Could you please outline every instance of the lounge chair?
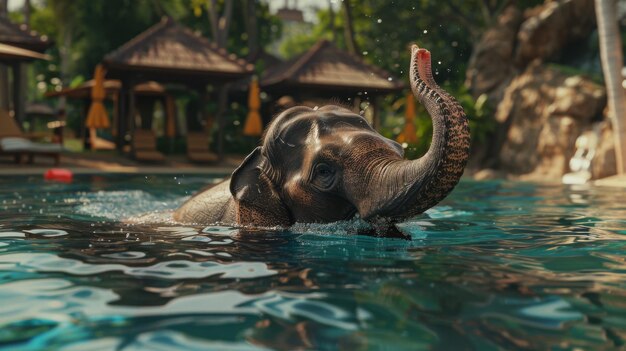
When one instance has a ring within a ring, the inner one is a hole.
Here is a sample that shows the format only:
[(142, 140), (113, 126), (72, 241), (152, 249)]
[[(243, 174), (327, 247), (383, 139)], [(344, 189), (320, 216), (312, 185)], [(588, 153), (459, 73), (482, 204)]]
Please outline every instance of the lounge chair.
[(108, 140), (101, 138), (97, 135), (97, 130), (94, 128), (89, 128), (89, 138), (92, 151), (93, 150), (115, 150), (115, 143), (112, 142)]
[(209, 146), (208, 140), (208, 136), (204, 133), (198, 132), (189, 132), (187, 136), (187, 156), (190, 161), (200, 163), (204, 163), (215, 162), (218, 160), (218, 156), (210, 151)]
[(35, 156), (43, 156), (53, 158), (55, 166), (60, 164), (60, 155), (64, 148), (59, 144), (55, 144), (49, 143), (49, 144), (33, 142), (27, 139), (19, 137), (6, 137), (1, 139), (0, 140), (0, 149), (8, 153), (14, 153), (15, 155), (19, 155), (17, 160), (18, 164), (21, 160), (21, 155), (28, 155), (28, 163), (32, 163)]
[(151, 130), (135, 130), (132, 140), (132, 154), (134, 158), (139, 161), (156, 162), (161, 162), (165, 159), (163, 154), (156, 150), (156, 138), (154, 134)]
[(0, 155), (10, 155), (14, 156), (15, 162), (20, 164), (22, 156), (27, 156), (29, 163), (33, 162), (35, 156), (43, 156), (53, 158), (56, 166), (60, 163), (60, 155), (63, 150), (62, 144), (52, 144), (38, 143), (30, 141), (21, 130), (13, 118), (5, 111), (0, 111)]

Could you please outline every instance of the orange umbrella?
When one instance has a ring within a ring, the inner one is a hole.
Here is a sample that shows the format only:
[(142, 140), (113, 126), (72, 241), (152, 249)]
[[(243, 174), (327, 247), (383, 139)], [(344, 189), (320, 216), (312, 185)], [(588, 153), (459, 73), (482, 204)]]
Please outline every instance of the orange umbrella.
[(397, 141), (401, 143), (417, 143), (417, 136), (416, 129), (414, 121), (416, 116), (415, 108), (415, 101), (413, 95), (409, 92), (406, 99), (405, 116), (405, 124), (403, 132), (397, 137)]
[(262, 135), (263, 127), (261, 118), (259, 110), (261, 105), (260, 96), (260, 90), (258, 82), (258, 78), (254, 77), (250, 85), (248, 101), (249, 106), (249, 110), (244, 126), (243, 134), (249, 136), (258, 136)]
[(102, 129), (111, 127), (103, 101), (106, 95), (104, 87), (104, 80), (105, 72), (102, 65), (97, 65), (94, 74), (94, 83), (91, 94), (92, 102), (88, 112), (86, 123), (86, 128)]

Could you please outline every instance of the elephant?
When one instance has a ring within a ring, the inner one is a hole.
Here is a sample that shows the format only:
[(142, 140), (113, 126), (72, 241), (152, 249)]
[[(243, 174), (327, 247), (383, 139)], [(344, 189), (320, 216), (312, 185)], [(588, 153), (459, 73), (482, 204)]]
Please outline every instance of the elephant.
[(341, 106), (329, 105), (319, 108), (299, 106), (289, 108), (275, 117), (266, 130), (260, 146), (249, 154), (228, 180), (194, 195), (174, 212), (174, 221), (202, 224), (222, 223), (231, 225), (255, 227), (288, 227), (296, 223), (327, 223), (351, 219), (357, 216), (369, 223), (395, 223), (424, 212), (445, 198), (460, 180), (469, 156), (470, 136), (468, 120), (459, 102), (436, 84), (431, 71), (431, 56), (428, 50), (413, 45), (411, 49), (410, 82), (413, 95), (423, 104), (430, 115), (433, 123), (432, 141), (426, 154), (417, 160), (405, 160), (402, 146), (376, 132), (363, 117)]

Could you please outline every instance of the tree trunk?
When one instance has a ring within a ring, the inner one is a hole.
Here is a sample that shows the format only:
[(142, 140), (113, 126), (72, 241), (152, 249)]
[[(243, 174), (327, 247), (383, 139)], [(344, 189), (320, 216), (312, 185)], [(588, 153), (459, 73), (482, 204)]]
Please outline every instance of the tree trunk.
[(615, 0), (595, 0), (595, 6), (599, 35), (601, 58), (608, 99), (609, 116), (613, 124), (618, 173), (623, 175), (626, 174), (626, 99), (624, 89), (621, 85), (622, 80), (621, 69), (623, 65), (623, 61), (620, 35), (617, 16), (617, 4)]
[(337, 39), (337, 35), (335, 25), (335, 12), (333, 8), (333, 2), (332, 0), (328, 0), (329, 6), (329, 29), (332, 34), (332, 42), (336, 44)]
[(208, 9), (208, 15), (211, 28), (212, 36), (213, 40), (218, 46), (219, 44), (218, 17), (217, 0), (209, 0), (207, 5)]
[(232, 16), (232, 8), (233, 1), (227, 1), (225, 3), (225, 7), (223, 16), (219, 19), (219, 23), (218, 27), (220, 38), (220, 47), (226, 48), (227, 46), (228, 33)]
[(0, 17), (6, 18), (7, 16), (8, 18), (8, 0), (0, 0)]
[(233, 0), (229, 0), (225, 1), (224, 15), (220, 16), (218, 11), (217, 0), (209, 0), (208, 5), (208, 13), (209, 19), (211, 26), (212, 36), (215, 43), (221, 48), (225, 48), (227, 44), (228, 33), (230, 25), (232, 14), (232, 8)]
[(25, 0), (24, 3), (23, 11), (24, 17), (24, 24), (28, 27), (26, 28), (30, 28), (31, 8), (30, 0)]
[(245, 0), (245, 18), (246, 30), (248, 37), (248, 50), (249, 48), (248, 56), (249, 58), (254, 56), (259, 51), (258, 28), (257, 20), (256, 15), (256, 7), (255, 0)]
[(343, 1), (344, 27), (344, 31), (346, 43), (348, 49), (351, 53), (359, 55), (359, 50), (356, 42), (354, 28), (352, 18), (351, 10), (351, 6), (349, 0), (345, 0), (347, 1)]

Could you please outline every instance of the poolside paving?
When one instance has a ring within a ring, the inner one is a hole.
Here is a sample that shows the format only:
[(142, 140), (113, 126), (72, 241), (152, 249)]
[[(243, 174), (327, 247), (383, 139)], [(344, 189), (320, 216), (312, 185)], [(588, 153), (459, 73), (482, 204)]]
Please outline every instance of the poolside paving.
[(617, 175), (613, 176), (600, 179), (594, 181), (594, 185), (600, 186), (617, 187), (626, 187), (626, 175)]
[(150, 174), (230, 174), (243, 160), (245, 156), (233, 155), (226, 156), (223, 162), (212, 164), (195, 164), (188, 161), (184, 155), (168, 155), (166, 162), (150, 164), (137, 162), (122, 155), (111, 153), (68, 153), (62, 155), (60, 166), (55, 167), (52, 159), (42, 158), (36, 158), (32, 164), (15, 164), (11, 157), (0, 157), (0, 175), (33, 175), (42, 174), (50, 168), (66, 168), (77, 174), (133, 173)]

